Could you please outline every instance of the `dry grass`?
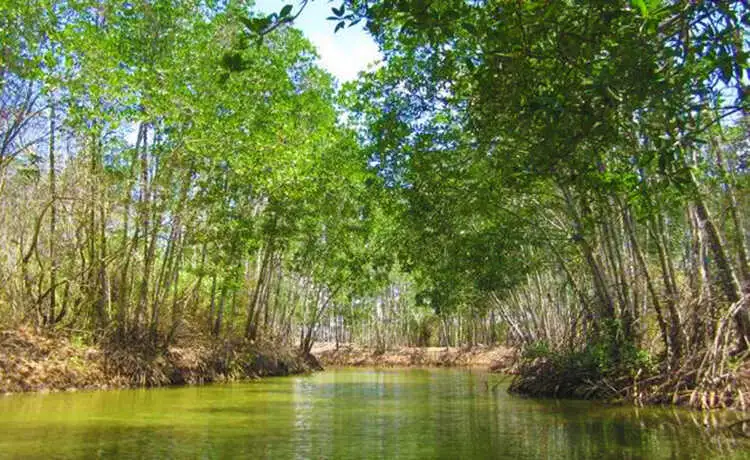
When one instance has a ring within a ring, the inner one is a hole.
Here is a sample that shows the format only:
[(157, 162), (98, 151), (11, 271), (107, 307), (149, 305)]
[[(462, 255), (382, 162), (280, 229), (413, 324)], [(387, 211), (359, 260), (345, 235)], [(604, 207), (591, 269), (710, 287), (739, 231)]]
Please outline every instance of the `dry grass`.
[(402, 347), (378, 353), (368, 348), (350, 344), (341, 345), (336, 349), (335, 344), (316, 344), (311, 353), (318, 358), (323, 365), (340, 366), (359, 366), (404, 367), (417, 366), (440, 367), (465, 366), (470, 367), (483, 367), (492, 370), (502, 370), (509, 369), (515, 359), (515, 351), (507, 347), (497, 347), (477, 346), (469, 348), (447, 347)]
[(100, 387), (106, 380), (100, 361), (100, 352), (96, 349), (74, 345), (69, 341), (56, 336), (40, 335), (29, 329), (22, 328), (10, 331), (0, 331), (0, 393), (14, 392), (95, 388)]
[(0, 331), (0, 393), (141, 387), (207, 383), (257, 378), (262, 376), (281, 375), (306, 372), (315, 369), (315, 362), (301, 356), (293, 350), (269, 344), (250, 344), (240, 341), (194, 340), (161, 350), (140, 345), (141, 341), (132, 341), (128, 343), (105, 343), (97, 347), (78, 345), (62, 334), (42, 334), (26, 328)]

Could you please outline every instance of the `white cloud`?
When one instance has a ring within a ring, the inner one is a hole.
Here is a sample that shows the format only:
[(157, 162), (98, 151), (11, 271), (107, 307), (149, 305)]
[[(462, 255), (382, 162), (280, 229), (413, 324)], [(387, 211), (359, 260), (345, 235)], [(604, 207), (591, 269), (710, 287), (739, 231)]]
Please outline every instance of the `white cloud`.
[[(336, 22), (325, 19), (331, 15), (331, 7), (336, 5), (327, 0), (316, 0), (308, 3), (306, 8), (295, 22), (294, 26), (302, 30), (305, 35), (316, 47), (320, 56), (320, 65), (331, 73), (342, 83), (355, 79), (360, 71), (366, 70), (370, 64), (378, 62), (382, 59), (377, 46), (371, 37), (364, 29), (361, 24), (350, 28), (346, 27), (334, 33)], [(256, 10), (266, 13), (278, 12), (284, 4), (290, 3), (295, 5), (295, 12), (300, 3), (287, 0), (258, 0), (256, 4)]]
[(359, 72), (367, 69), (371, 65), (375, 65), (382, 59), (378, 49), (373, 40), (364, 40), (359, 37), (350, 38), (348, 31), (341, 32), (335, 35), (331, 34), (314, 33), (309, 36), (310, 40), (316, 47), (320, 56), (320, 65), (331, 73), (342, 83), (356, 79)]

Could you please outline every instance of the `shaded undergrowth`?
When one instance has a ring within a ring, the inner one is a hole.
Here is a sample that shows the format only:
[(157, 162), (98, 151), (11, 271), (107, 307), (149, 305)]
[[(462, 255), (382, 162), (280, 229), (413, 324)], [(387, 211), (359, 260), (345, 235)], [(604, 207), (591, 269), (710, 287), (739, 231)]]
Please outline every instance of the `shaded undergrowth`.
[(666, 359), (653, 360), (644, 350), (630, 349), (613, 357), (610, 345), (591, 345), (579, 351), (552, 351), (539, 347), (527, 349), (517, 366), (517, 374), (508, 389), (512, 392), (534, 396), (593, 399), (632, 403), (637, 405), (658, 404), (671, 404), (703, 409), (729, 408), (743, 410), (748, 410), (750, 391), (750, 369), (747, 365), (748, 352), (732, 355), (727, 353), (716, 354), (713, 348), (698, 351), (681, 359), (679, 366), (670, 366)]

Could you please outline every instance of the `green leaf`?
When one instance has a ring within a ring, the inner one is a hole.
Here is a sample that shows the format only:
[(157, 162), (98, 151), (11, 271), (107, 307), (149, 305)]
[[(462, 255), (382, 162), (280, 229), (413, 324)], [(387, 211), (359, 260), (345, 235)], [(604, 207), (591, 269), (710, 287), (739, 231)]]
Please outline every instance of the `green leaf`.
[(289, 16), (291, 12), (293, 7), (291, 4), (286, 4), (281, 10), (279, 14), (279, 18), (284, 18)]
[(720, 72), (722, 81), (726, 84), (730, 82), (733, 76), (733, 61), (732, 56), (727, 53), (723, 53), (719, 56), (717, 64), (719, 67)]
[(267, 17), (261, 18), (250, 18), (240, 17), (239, 19), (246, 27), (251, 33), (259, 34), (273, 22), (273, 18), (276, 15), (274, 14)]
[(648, 7), (645, 1), (646, 0), (632, 0), (632, 4), (640, 10), (642, 16), (647, 17), (648, 15)]
[(477, 30), (474, 24), (470, 22), (466, 21), (462, 23), (462, 27), (468, 32), (473, 35), (477, 34)]
[(246, 27), (247, 28), (251, 30), (254, 30), (255, 24), (256, 19), (249, 18), (245, 17), (240, 17), (239, 19)]

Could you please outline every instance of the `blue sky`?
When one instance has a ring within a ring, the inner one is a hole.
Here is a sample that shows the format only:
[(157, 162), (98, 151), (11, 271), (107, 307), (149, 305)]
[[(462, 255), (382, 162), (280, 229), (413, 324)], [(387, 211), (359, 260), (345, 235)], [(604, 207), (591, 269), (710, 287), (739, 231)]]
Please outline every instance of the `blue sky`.
[[(331, 8), (340, 6), (338, 2), (330, 2), (326, 0), (311, 0), (294, 25), (301, 30), (313, 44), (317, 47), (321, 66), (326, 69), (342, 83), (355, 79), (360, 71), (364, 70), (371, 64), (382, 59), (377, 46), (361, 25), (342, 29), (334, 34), (335, 22), (326, 20), (331, 14)], [(255, 10), (265, 13), (279, 12), (284, 5), (291, 3), (294, 7), (293, 13), (298, 11), (300, 1), (296, 0), (257, 0)]]

